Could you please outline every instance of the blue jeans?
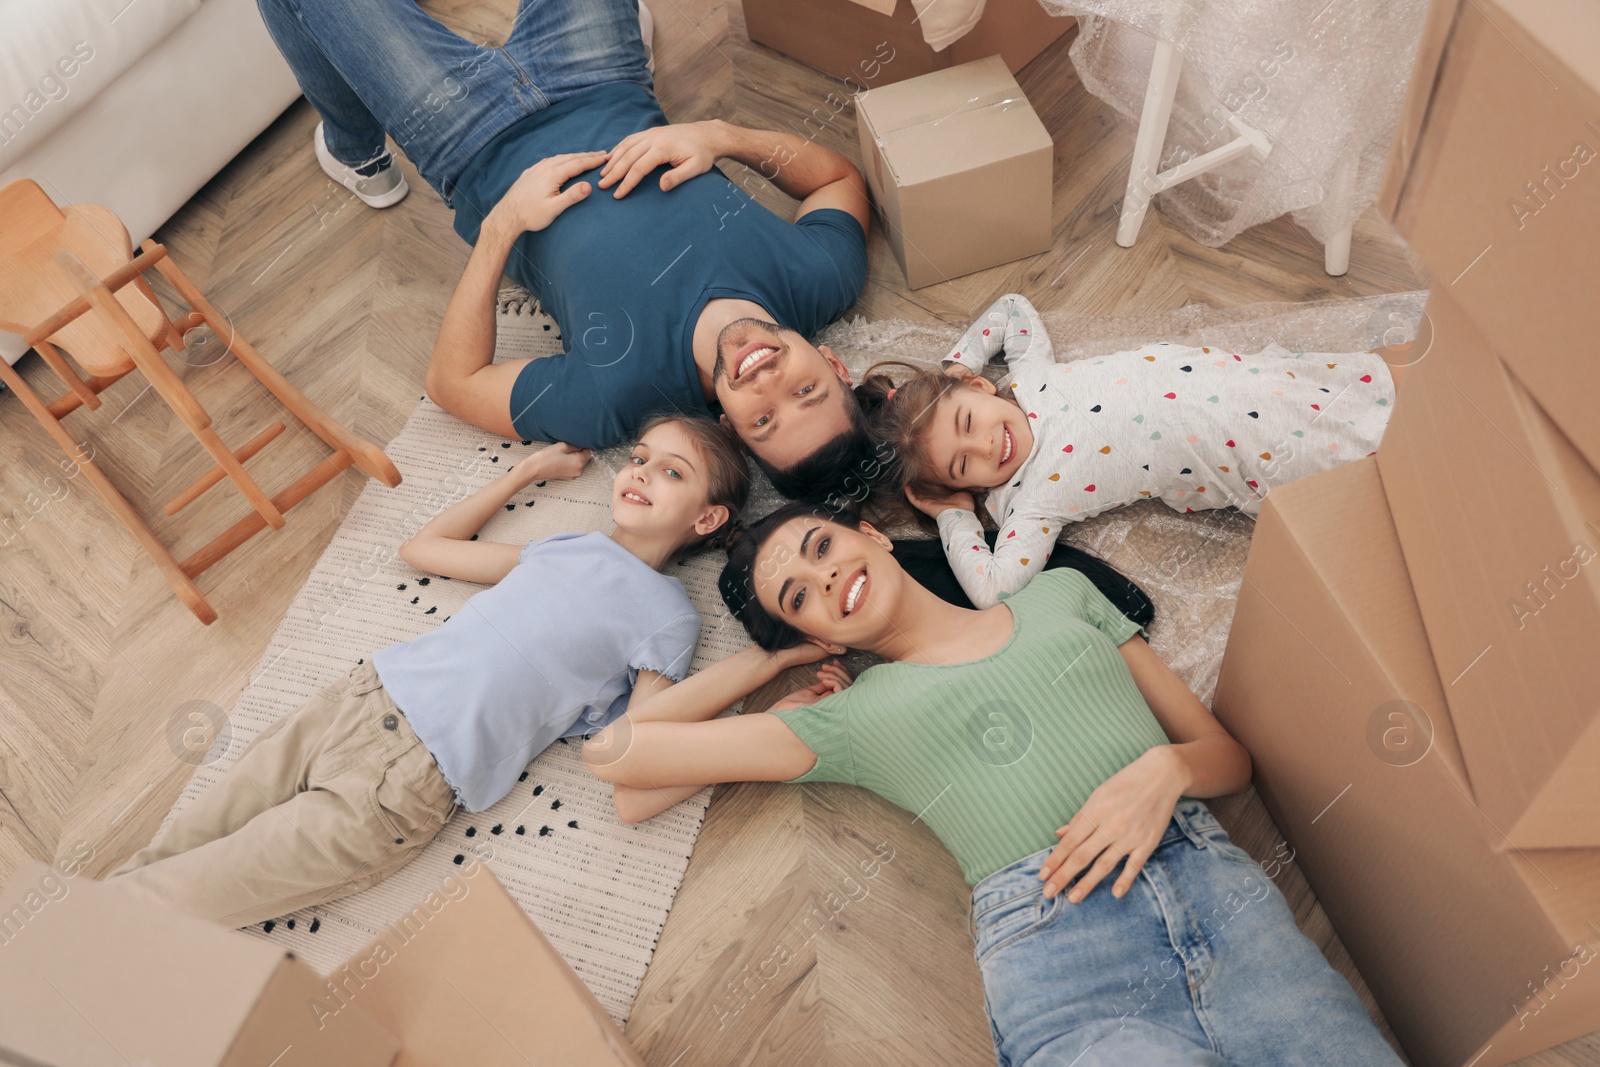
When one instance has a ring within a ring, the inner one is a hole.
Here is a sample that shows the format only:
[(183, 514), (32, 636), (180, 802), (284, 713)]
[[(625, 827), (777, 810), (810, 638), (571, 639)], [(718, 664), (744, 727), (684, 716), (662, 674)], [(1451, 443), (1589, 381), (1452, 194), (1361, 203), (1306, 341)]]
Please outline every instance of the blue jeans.
[(1046, 900), (1037, 873), (1048, 849), (1022, 859), (982, 880), (972, 892), (974, 938), (1000, 1067), (1167, 1067), (1368, 1067), (1400, 1064), (1349, 985), (1332, 969), (1315, 945), (1300, 933), (1283, 897), (1259, 865), (1231, 841), (1202, 802), (1180, 801), (1163, 839), (1123, 899), (1111, 897), (1112, 874), (1075, 906), (1063, 893)]
[(413, 0), (257, 0), (263, 20), (307, 97), (324, 121), (324, 138), (333, 157), (353, 167), (369, 161), (383, 149), (386, 130), (445, 201), (451, 202), (455, 181), (484, 145), (520, 119), (596, 85), (622, 80), (652, 86), (639, 26), (637, 0), (521, 0), (510, 36), (501, 48), (489, 48), (464, 39), (426, 14)]

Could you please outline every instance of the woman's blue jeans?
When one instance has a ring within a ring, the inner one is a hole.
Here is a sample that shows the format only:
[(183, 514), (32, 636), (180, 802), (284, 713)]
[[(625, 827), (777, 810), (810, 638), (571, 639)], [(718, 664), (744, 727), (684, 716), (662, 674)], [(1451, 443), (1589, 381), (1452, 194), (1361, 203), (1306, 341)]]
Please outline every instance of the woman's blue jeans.
[(1397, 1067), (1401, 1062), (1380, 1034), (1352, 989), (1297, 927), (1285, 900), (1261, 866), (1232, 842), (1202, 802), (1180, 801), (1160, 844), (1122, 900), (1110, 895), (1113, 873), (1076, 906), (1063, 893), (1046, 900), (1037, 873), (1048, 849), (1024, 858), (984, 879), (972, 891), (973, 931), (993, 1035), (1001, 1067), (1166, 1067)]
[(622, 80), (652, 86), (639, 26), (637, 0), (522, 0), (506, 44), (496, 49), (472, 43), (436, 21), (411, 0), (257, 0), (263, 20), (311, 104), (323, 118), (325, 141), (334, 158), (354, 167), (371, 160), (383, 147), (387, 131), (431, 185), (450, 203), (457, 177), (490, 140), (520, 119), (595, 85)]

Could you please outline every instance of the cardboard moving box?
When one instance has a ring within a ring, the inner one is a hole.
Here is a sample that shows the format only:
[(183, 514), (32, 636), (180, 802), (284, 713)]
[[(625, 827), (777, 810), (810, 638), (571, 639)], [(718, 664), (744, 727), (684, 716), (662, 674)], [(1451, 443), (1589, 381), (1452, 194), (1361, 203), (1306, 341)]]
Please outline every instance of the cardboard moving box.
[(1546, 862), (1550, 853), (1501, 853), (1493, 826), (1478, 809), (1463, 778), (1446, 706), (1374, 460), (1367, 458), (1273, 490), (1257, 522), (1214, 702), (1217, 716), (1253, 755), (1256, 787), (1334, 926), (1415, 1067), (1494, 1067), (1600, 1028), (1600, 930), (1590, 926), (1600, 888), (1600, 850), (1567, 851), (1560, 866)]
[(989, 58), (868, 92), (857, 97), (857, 116), (863, 166), (892, 249), (914, 289), (1050, 249), (1053, 141), (999, 57)]
[(1460, 9), (1394, 221), (1433, 273), (1436, 288), (1447, 292), (1593, 466), (1600, 467), (1600, 422), (1592, 408), (1600, 392), (1600, 300), (1595, 299), (1600, 275), (1600, 6), (1590, 0), (1475, 0)]
[(1407, 371), (1377, 461), (1475, 795), (1484, 812), (1504, 834), (1502, 845), (1526, 848), (1600, 847), (1600, 477), (1531, 397), (1447, 292), (1436, 291), (1428, 307), (1434, 336), (1428, 353)]
[(37, 863), (25, 863), (0, 898), (0, 1060), (57, 1067), (126, 1067), (129, 1062), (163, 1067), (389, 1067), (525, 1067), (530, 1063), (580, 1067), (644, 1067), (614, 1021), (484, 865), (466, 867), (325, 979), (273, 944), (174, 911), (110, 883), (68, 878)]
[(845, 93), (896, 82), (997, 54), (1014, 74), (1068, 30), (1076, 19), (1047, 14), (1036, 0), (987, 0), (978, 23), (965, 35), (940, 52), (927, 45), (912, 0), (742, 0), (748, 38), (845, 81)]
[(400, 1036), (404, 1045), (394, 1067), (527, 1067), (528, 1063), (580, 1067), (645, 1067), (616, 1024), (577, 975), (483, 864), (475, 862), (405, 919), (399, 921), (330, 977), (330, 985), (352, 991), (351, 1000)]
[(401, 1042), (363, 1010), (354, 1009), (322, 1023), (308, 1007), (324, 993), (322, 978), (282, 948), (176, 911), (115, 886), (25, 860), (0, 896), (0, 1061), (54, 1067), (127, 1067), (128, 1063), (168, 1067), (389, 1067)]

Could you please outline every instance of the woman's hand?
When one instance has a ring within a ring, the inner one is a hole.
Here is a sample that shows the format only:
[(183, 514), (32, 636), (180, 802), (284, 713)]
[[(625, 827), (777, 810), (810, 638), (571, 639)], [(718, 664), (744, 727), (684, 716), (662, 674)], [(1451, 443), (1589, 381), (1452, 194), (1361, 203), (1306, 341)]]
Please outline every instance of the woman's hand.
[(1126, 856), (1126, 865), (1111, 890), (1117, 899), (1126, 894), (1144, 863), (1155, 850), (1188, 783), (1188, 769), (1182, 757), (1169, 745), (1152, 748), (1101, 784), (1067, 824), (1055, 832), (1060, 841), (1041, 866), (1040, 878), (1046, 882), (1043, 895), (1050, 898), (1061, 892), (1079, 871), (1087, 871), (1067, 895), (1068, 902), (1079, 903)]
[(602, 190), (616, 185), (615, 197), (621, 199), (657, 167), (667, 163), (673, 168), (660, 178), (660, 188), (665, 192), (687, 180), (710, 170), (718, 156), (715, 121), (676, 124), (639, 131), (623, 139), (611, 151), (609, 160), (603, 170), (598, 184)]
[(922, 513), (932, 518), (937, 518), (943, 511), (953, 508), (975, 512), (976, 508), (975, 500), (971, 492), (959, 491), (940, 497), (925, 497), (916, 493), (908, 485), (904, 491), (909, 502)]
[(818, 681), (811, 686), (795, 691), (773, 705), (768, 711), (776, 711), (792, 709), (809, 705), (825, 697), (842, 691), (852, 684), (853, 679), (849, 673), (837, 660), (822, 663), (817, 670)]
[(578, 477), (592, 457), (592, 450), (578, 448), (562, 442), (557, 442), (535, 451), (511, 468), (525, 477), (528, 483), (547, 479), (566, 480)]
[(524, 171), (491, 211), (484, 224), (509, 225), (515, 233), (543, 230), (569, 207), (587, 197), (593, 189), (588, 182), (578, 182), (563, 190), (564, 183), (606, 161), (610, 153), (599, 151), (584, 153), (571, 153), (546, 157)]

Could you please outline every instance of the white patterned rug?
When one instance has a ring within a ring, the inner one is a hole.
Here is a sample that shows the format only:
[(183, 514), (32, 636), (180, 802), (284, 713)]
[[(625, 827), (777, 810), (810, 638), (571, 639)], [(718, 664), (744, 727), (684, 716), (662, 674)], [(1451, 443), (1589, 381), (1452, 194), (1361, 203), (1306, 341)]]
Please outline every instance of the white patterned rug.
[[(473, 858), (484, 861), (619, 1022), (625, 1021), (685, 869), (710, 798), (710, 789), (643, 824), (629, 827), (616, 819), (609, 785), (593, 778), (582, 765), (578, 744), (560, 742), (536, 759), (511, 795), (481, 814), (458, 813), (421, 855), (394, 877), (358, 895), (248, 928), (250, 932), (290, 949), (327, 974)], [(254, 736), (380, 647), (417, 636), (451, 616), (480, 586), (417, 572), (398, 559), (397, 547), (440, 509), (469, 494), (537, 447), (480, 432), (424, 399), (386, 451), (404, 476), (396, 490), (369, 481), (286, 615), (216, 744), (178, 802), (177, 811), (221, 777)], [(599, 452), (581, 478), (532, 487), (486, 525), (484, 538), (519, 543), (564, 531), (610, 529), (610, 484), (623, 450)], [(727, 614), (714, 588), (722, 554), (708, 552), (666, 572), (682, 580), (706, 621), (692, 668), (697, 669), (749, 643), (742, 630)], [(497, 359), (545, 355), (560, 350), (559, 334), (545, 316), (526, 312), (503, 316)]]
[[(625, 1021), (680, 882), (710, 798), (709, 789), (640, 826), (627, 827), (614, 816), (610, 787), (586, 773), (576, 744), (557, 743), (530, 764), (525, 780), (494, 808), (478, 815), (459, 813), (422, 855), (393, 878), (356, 896), (251, 928), (328, 973), (473, 858), (485, 861), (618, 1021)], [(414, 572), (396, 556), (397, 547), (436, 512), (490, 480), (533, 448), (477, 431), (424, 399), (387, 450), (405, 478), (397, 490), (369, 482), (291, 607), (223, 733), (177, 805), (179, 809), (218, 779), (254, 736), (379, 647), (416, 636), (449, 616), (480, 587)], [(1123, 508), (1075, 526), (1063, 538), (1102, 557), (1142, 585), (1158, 605), (1151, 643), (1205, 702), (1211, 698), (1253, 524), (1234, 510), (1180, 516), (1154, 503)], [(1167, 313), (1121, 318), (1047, 314), (1059, 359), (1085, 358), (1152, 340), (1219, 344), (1253, 352), (1269, 341), (1316, 351), (1359, 350), (1412, 338), (1425, 293), (1402, 293), (1361, 299), (1214, 309), (1198, 305)], [(528, 490), (484, 528), (489, 539), (522, 542), (565, 530), (609, 529), (609, 484), (627, 449), (599, 451), (582, 478)], [(931, 365), (949, 349), (962, 327), (858, 320), (833, 325), (824, 335), (857, 375), (874, 359), (894, 357)], [(692, 669), (722, 658), (749, 643), (714, 591), (722, 554), (709, 552), (667, 572), (682, 580), (705, 620)], [(525, 293), (506, 291), (499, 304), (496, 361), (552, 354), (561, 348), (559, 332)], [(780, 501), (759, 472), (746, 517), (763, 515)], [(872, 661), (857, 655), (846, 661), (857, 673)]]

